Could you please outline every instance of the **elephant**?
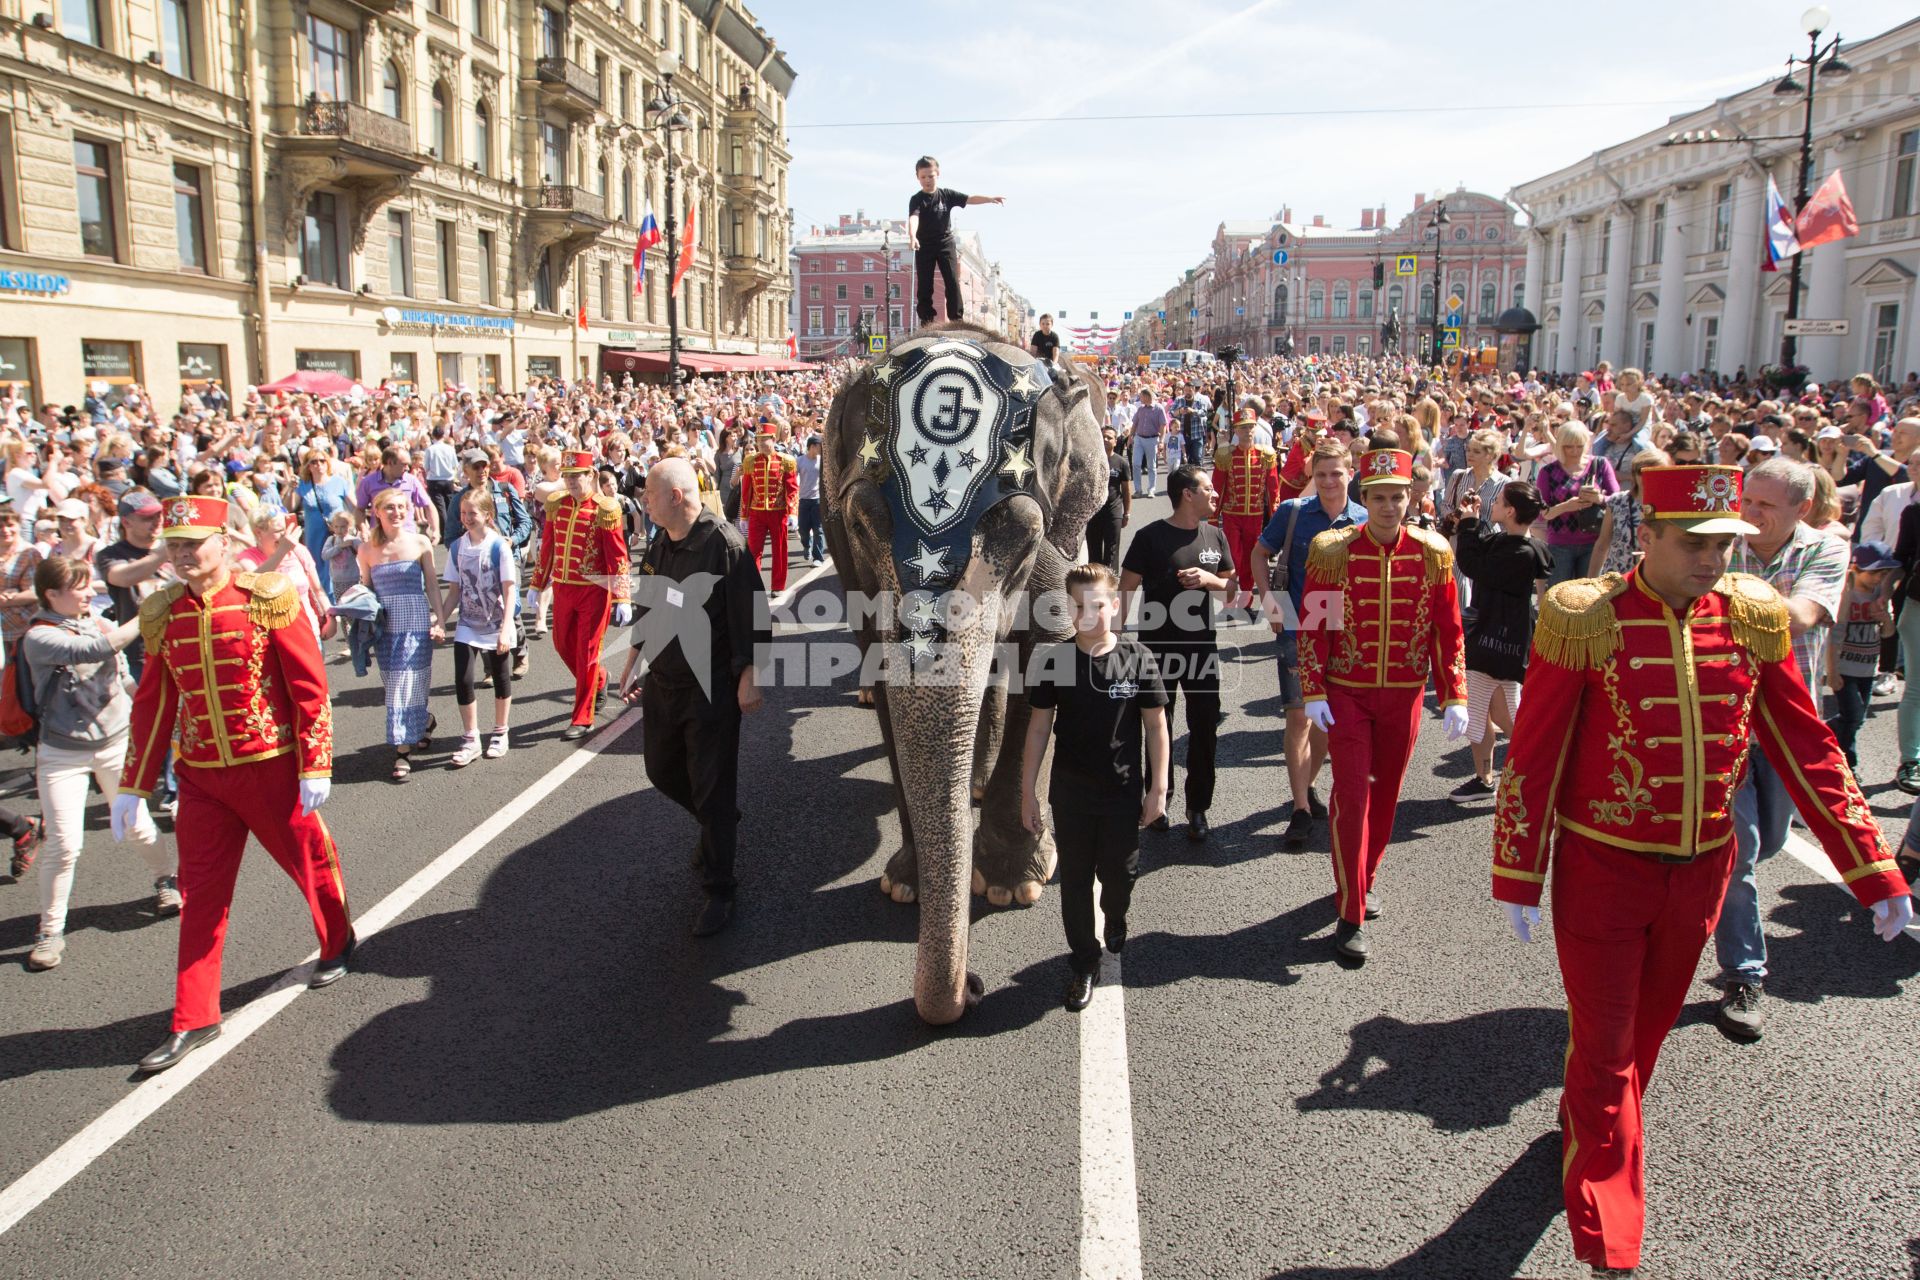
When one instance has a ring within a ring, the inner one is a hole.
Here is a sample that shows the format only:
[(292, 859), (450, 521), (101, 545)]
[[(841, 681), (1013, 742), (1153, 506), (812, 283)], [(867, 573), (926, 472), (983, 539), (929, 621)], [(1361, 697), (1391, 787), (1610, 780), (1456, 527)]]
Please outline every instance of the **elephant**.
[(1022, 755), (1030, 708), (1009, 677), (1025, 671), (1036, 645), (1071, 637), (1064, 613), (1036, 607), (1040, 600), (1063, 600), (1065, 574), (1080, 554), (1085, 526), (1105, 497), (1107, 477), (1098, 413), (1102, 388), (1090, 372), (1037, 359), (1001, 334), (957, 320), (924, 328), (881, 360), (861, 366), (837, 392), (826, 423), (822, 470), (826, 537), (850, 601), (899, 600), (899, 610), (855, 611), (852, 621), (866, 671), (882, 655), (874, 690), (904, 838), (879, 884), (896, 902), (920, 902), (914, 989), (917, 1011), (930, 1025), (952, 1023), (982, 996), (982, 983), (967, 971), (970, 887), (996, 905), (1035, 903), (1056, 864), (1051, 836), (1030, 834), (1019, 821)]

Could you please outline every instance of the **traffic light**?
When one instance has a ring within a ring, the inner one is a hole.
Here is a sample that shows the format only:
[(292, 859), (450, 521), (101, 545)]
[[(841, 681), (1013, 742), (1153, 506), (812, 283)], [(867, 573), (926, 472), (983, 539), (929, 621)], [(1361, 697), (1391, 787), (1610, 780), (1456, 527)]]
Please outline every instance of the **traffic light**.
[(1373, 266), (1372, 278), (1374, 290), (1378, 290), (1384, 287), (1385, 272), (1383, 263), (1377, 261)]

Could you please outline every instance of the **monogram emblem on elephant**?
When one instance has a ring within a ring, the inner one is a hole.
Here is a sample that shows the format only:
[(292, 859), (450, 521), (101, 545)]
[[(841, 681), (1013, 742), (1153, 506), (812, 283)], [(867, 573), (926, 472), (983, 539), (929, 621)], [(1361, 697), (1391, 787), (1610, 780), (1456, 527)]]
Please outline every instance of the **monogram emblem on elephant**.
[[(914, 999), (928, 1023), (952, 1023), (980, 996), (980, 981), (968, 972), (969, 888), (996, 906), (1037, 902), (1056, 862), (1051, 836), (1030, 834), (1020, 823), (1021, 750), (1029, 714), (1026, 699), (994, 665), (997, 650), (1014, 655), (1023, 671), (1036, 646), (1070, 637), (1065, 615), (1024, 604), (1064, 590), (1065, 572), (1079, 559), (1085, 526), (1106, 494), (1107, 475), (1097, 414), (1100, 387), (1089, 373), (1049, 366), (997, 333), (958, 322), (924, 328), (881, 363), (861, 368), (838, 392), (826, 424), (823, 475), (827, 540), (847, 593), (873, 599), (965, 593), (967, 609), (860, 610), (855, 634), (863, 651), (886, 645), (890, 661), (875, 689), (903, 839), (879, 884), (896, 902), (920, 905)], [(912, 678), (931, 664), (943, 673), (938, 681)]]

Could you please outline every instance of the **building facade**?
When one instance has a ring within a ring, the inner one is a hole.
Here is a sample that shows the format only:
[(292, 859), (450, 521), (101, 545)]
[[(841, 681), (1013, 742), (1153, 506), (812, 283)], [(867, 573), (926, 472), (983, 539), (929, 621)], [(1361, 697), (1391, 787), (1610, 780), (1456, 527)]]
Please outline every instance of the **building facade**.
[[(1780, 360), (1790, 273), (1765, 271), (1768, 177), (1791, 203), (1798, 173), (1804, 98), (1776, 93), (1768, 81), (1513, 189), (1510, 197), (1530, 215), (1525, 293), (1539, 322), (1532, 357), (1539, 367), (1564, 372), (1587, 368), (1603, 359), (1669, 376), (1694, 371), (1753, 373)], [(1920, 18), (1843, 49), (1851, 74), (1819, 77), (1809, 189), (1839, 170), (1860, 222), (1859, 235), (1808, 250), (1802, 265), (1801, 318), (1847, 321), (1846, 335), (1800, 338), (1797, 358), (1819, 382), (1866, 372), (1896, 384), (1920, 363)], [(1675, 135), (1716, 130), (1723, 141), (1701, 145), (1665, 145)], [(1783, 49), (1793, 49), (1792, 28), (1782, 32)]]
[(688, 124), (670, 140), (683, 218), (694, 217), (698, 252), (679, 299), (682, 345), (689, 349), (782, 354), (788, 309), (785, 111), (794, 72), (739, 0), (622, 0), (593, 6), (546, 0), (73, 0), (46, 12), (42, 0), (0, 0), (0, 297), (0, 378), (30, 384), (37, 400), (77, 401), (86, 382), (139, 383), (167, 410), (187, 383), (256, 383), (300, 368), (336, 370), (370, 384), (519, 389), (532, 375), (593, 376), (601, 349), (666, 346), (666, 286), (675, 245), (655, 248), (641, 289), (631, 266), (639, 222), (649, 204), (665, 224), (667, 144), (646, 104), (659, 92), (658, 53), (667, 47), (681, 59), (673, 84)]

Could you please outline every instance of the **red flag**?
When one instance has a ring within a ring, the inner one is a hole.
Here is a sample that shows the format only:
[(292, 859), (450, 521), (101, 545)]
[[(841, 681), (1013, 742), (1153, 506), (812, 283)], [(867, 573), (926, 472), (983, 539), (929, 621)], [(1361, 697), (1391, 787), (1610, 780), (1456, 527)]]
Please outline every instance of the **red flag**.
[(679, 256), (675, 269), (670, 293), (676, 296), (683, 278), (693, 263), (696, 229), (697, 202), (690, 198), (688, 203), (686, 225), (683, 232)]
[(790, 359), (797, 360), (797, 339), (795, 335), (790, 333), (786, 341), (787, 350)]
[(588, 327), (587, 311), (585, 306), (582, 302), (578, 308), (576, 320), (578, 328), (584, 329)]
[(1860, 227), (1843, 182), (1841, 171), (1837, 168), (1823, 182), (1799, 214), (1796, 227), (1799, 245), (1802, 250), (1857, 235)]

